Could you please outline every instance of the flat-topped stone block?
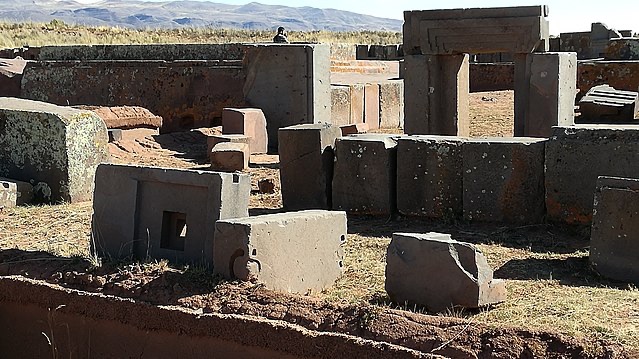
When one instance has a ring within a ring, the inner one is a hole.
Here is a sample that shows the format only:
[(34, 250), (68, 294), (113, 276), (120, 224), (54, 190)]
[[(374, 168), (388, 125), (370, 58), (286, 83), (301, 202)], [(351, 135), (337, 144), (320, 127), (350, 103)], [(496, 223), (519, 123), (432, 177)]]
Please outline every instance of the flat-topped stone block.
[(306, 294), (312, 291), (318, 292), (332, 285), (343, 271), (343, 254), (342, 245), (346, 242), (347, 225), (346, 214), (342, 212), (314, 210), (222, 220), (217, 221), (216, 226), (214, 252), (214, 272), (226, 278), (256, 281), (273, 290)]
[(10, 208), (22, 205), (29, 204), (33, 199), (33, 186), (29, 183), (0, 177), (0, 208)]
[(397, 136), (380, 134), (363, 134), (337, 138), (336, 143), (336, 156), (332, 190), (333, 208), (353, 213), (379, 215), (387, 215), (396, 211), (396, 156)]
[(214, 146), (210, 154), (211, 169), (215, 171), (231, 172), (236, 171), (243, 171), (249, 169), (249, 160), (250, 156), (249, 145), (243, 143), (223, 142)]
[(544, 216), (544, 158), (545, 140), (536, 138), (489, 138), (487, 139), (470, 139), (463, 144), (463, 212), (465, 220), (532, 224), (542, 223)]
[(240, 134), (229, 134), (225, 135), (223, 134), (221, 135), (213, 135), (207, 137), (207, 154), (211, 155), (210, 154), (213, 148), (219, 143), (229, 142), (232, 143), (241, 143), (249, 145), (250, 139), (248, 136)]
[(210, 266), (213, 260), (214, 224), (216, 220), (248, 216), (248, 207), (250, 191), (250, 175), (243, 174), (106, 164), (98, 166), (96, 177), (96, 189), (94, 197), (92, 231), (95, 249), (100, 256), (113, 258), (164, 259), (179, 263), (194, 263)]
[(616, 280), (639, 284), (639, 179), (607, 177), (599, 177), (595, 194), (593, 220), (591, 234), (589, 258), (593, 268), (603, 276)]
[(553, 135), (546, 144), (545, 168), (546, 206), (548, 219), (552, 221), (575, 224), (590, 224), (592, 219), (594, 194), (596, 187), (596, 181), (599, 176), (609, 176), (631, 178), (639, 178), (639, 164), (637, 160), (639, 152), (639, 129), (635, 126), (589, 125), (579, 125), (568, 127), (553, 127)]
[(99, 163), (107, 161), (108, 157), (107, 145), (108, 141), (107, 129), (103, 121), (93, 112), (58, 106), (47, 103), (14, 98), (0, 98), (0, 176), (36, 184), (37, 197), (45, 201), (54, 201), (78, 202), (91, 200), (93, 193), (95, 170)]
[(315, 209), (331, 209), (331, 190), (333, 171), (335, 139), (341, 136), (341, 131), (339, 127), (328, 124), (306, 124), (282, 128), (279, 132), (279, 150), (281, 189), (284, 208), (288, 210)]
[(387, 251), (385, 289), (393, 301), (403, 304), (407, 303), (423, 305), (431, 312), (440, 312), (454, 307), (475, 308), (501, 302), (506, 299), (505, 281), (493, 279), (493, 272), (481, 251), (474, 245), (453, 240), (448, 234), (436, 233), (417, 234), (401, 233), (394, 233)]
[(399, 212), (404, 215), (445, 219), (450, 220), (461, 217), (463, 208), (462, 203), (463, 188), (462, 183), (463, 174), (462, 145), (465, 138), (446, 136), (406, 136), (398, 138), (397, 153), (397, 207)]
[(267, 121), (261, 109), (253, 108), (223, 108), (222, 117), (223, 134), (228, 135), (232, 134), (249, 136), (250, 154), (262, 154), (268, 151)]

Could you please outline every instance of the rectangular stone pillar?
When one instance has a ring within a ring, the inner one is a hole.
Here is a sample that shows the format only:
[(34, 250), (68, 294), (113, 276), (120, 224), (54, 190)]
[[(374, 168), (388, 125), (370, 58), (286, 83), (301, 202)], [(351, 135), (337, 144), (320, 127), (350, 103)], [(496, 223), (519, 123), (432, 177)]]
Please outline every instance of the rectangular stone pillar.
[(467, 136), (469, 132), (469, 55), (464, 53), (459, 55), (410, 55), (405, 57), (405, 81), (404, 85), (405, 111), (405, 134), (431, 134), (461, 136)]
[(532, 53), (532, 54), (515, 54), (515, 122), (514, 135), (520, 137), (548, 137), (552, 134), (552, 126), (570, 126), (574, 124), (574, 102), (576, 93), (577, 71), (577, 59), (575, 53)]

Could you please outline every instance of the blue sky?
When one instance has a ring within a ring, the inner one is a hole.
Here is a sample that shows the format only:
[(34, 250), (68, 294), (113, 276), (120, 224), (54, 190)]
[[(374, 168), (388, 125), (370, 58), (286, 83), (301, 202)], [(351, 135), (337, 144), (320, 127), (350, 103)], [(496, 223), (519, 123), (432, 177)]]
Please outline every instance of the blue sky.
[[(453, 8), (488, 7), (535, 5), (545, 4), (550, 6), (550, 28), (551, 34), (557, 35), (561, 32), (588, 31), (592, 22), (602, 22), (614, 28), (621, 30), (629, 29), (639, 33), (639, 0), (618, 0), (614, 1), (588, 0), (575, 1), (561, 0), (532, 1), (520, 0), (486, 0), (482, 1), (462, 0), (433, 1), (423, 0), (279, 0), (254, 0), (264, 4), (284, 5), (297, 7), (306, 6), (321, 8), (331, 8), (350, 11), (387, 18), (403, 19), (403, 10), (419, 10)], [(251, 2), (251, 0), (213, 0), (214, 2), (240, 5)], [(81, 2), (95, 2), (95, 0), (81, 0)]]

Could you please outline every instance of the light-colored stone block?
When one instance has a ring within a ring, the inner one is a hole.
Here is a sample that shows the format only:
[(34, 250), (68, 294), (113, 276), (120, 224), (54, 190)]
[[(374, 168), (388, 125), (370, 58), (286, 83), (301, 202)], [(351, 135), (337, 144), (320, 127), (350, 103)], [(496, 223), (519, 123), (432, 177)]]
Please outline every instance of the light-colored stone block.
[(215, 171), (231, 172), (236, 171), (243, 171), (249, 169), (249, 161), (250, 155), (249, 146), (244, 143), (222, 142), (214, 146), (210, 154), (211, 169)]
[(217, 144), (225, 142), (238, 143), (243, 143), (249, 145), (250, 141), (249, 137), (245, 135), (233, 134), (229, 134), (227, 135), (213, 135), (207, 137), (207, 153), (210, 157), (210, 154), (213, 148)]
[(223, 134), (228, 135), (232, 134), (249, 136), (250, 154), (262, 154), (267, 153), (268, 147), (267, 122), (262, 110), (253, 108), (224, 108), (222, 115)]

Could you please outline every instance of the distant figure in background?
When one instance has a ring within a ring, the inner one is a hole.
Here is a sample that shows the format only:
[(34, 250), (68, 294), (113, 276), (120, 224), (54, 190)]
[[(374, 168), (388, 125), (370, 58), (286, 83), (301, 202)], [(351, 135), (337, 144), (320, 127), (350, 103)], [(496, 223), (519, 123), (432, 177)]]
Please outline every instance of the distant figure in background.
[(279, 27), (277, 30), (277, 35), (273, 38), (273, 42), (276, 43), (288, 43), (288, 40), (285, 32), (285, 28), (283, 27)]

